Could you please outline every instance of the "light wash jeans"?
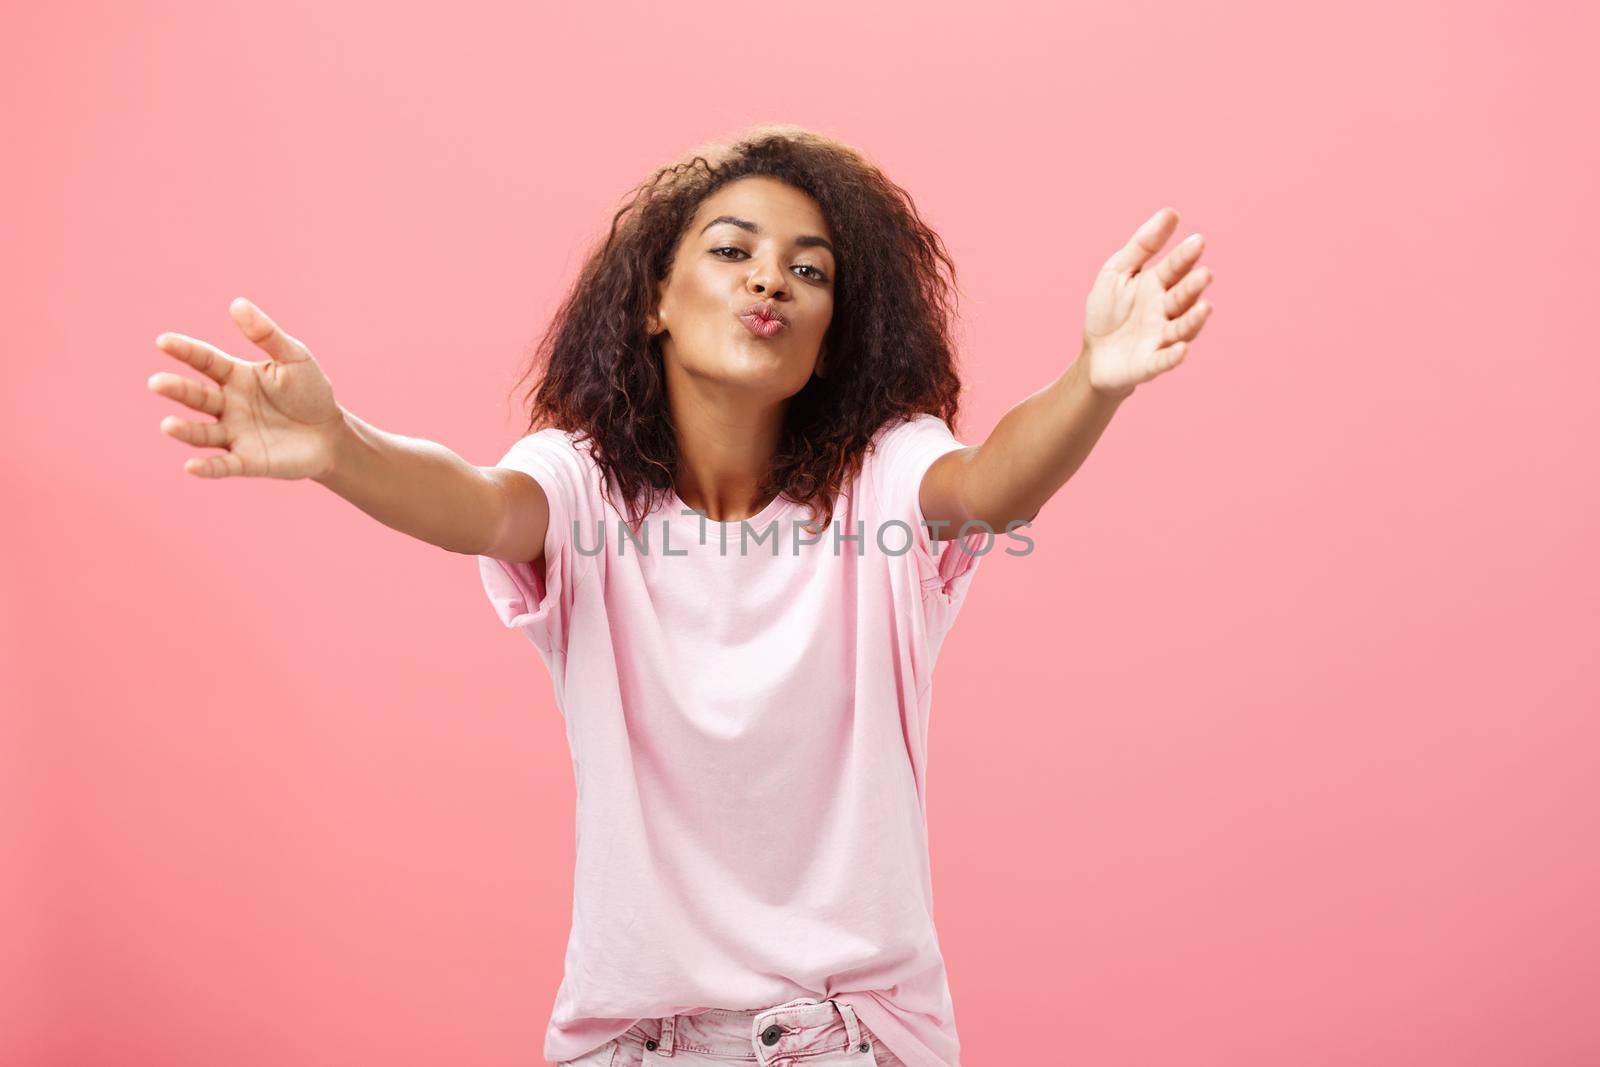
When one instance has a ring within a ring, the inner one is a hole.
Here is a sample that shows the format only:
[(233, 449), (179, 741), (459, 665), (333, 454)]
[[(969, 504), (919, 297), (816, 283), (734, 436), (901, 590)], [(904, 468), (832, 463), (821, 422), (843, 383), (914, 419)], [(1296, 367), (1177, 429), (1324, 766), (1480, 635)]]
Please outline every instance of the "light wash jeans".
[(905, 1063), (886, 1048), (860, 1022), (852, 1006), (834, 1001), (803, 997), (770, 1008), (739, 1010), (716, 1009), (700, 1014), (641, 1020), (619, 1037), (557, 1067), (734, 1067), (741, 1064), (757, 1067), (905, 1067)]

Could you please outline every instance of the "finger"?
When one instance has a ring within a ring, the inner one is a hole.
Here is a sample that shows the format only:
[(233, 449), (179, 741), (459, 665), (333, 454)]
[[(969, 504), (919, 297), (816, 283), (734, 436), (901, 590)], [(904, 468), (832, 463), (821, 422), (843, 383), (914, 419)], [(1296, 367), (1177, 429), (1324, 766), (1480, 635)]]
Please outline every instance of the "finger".
[(265, 351), (276, 361), (286, 363), (299, 362), (305, 359), (305, 348), (279, 328), (269, 317), (246, 298), (238, 296), (228, 308), (236, 323), (249, 339)]
[(1158, 349), (1155, 354), (1159, 373), (1163, 373), (1182, 363), (1189, 347), (1188, 342), (1180, 341), (1171, 345)]
[(222, 416), (224, 404), (222, 392), (213, 386), (179, 375), (159, 371), (147, 380), (147, 386), (151, 391), (179, 402), (195, 410), (217, 417)]
[(1187, 274), (1201, 255), (1204, 245), (1204, 239), (1199, 233), (1192, 234), (1176, 247), (1157, 267), (1155, 272), (1158, 279), (1164, 287), (1169, 288)]
[(183, 419), (176, 416), (168, 416), (160, 422), (160, 429), (164, 434), (198, 447), (225, 447), (229, 442), (226, 428), (219, 422), (206, 423)]
[(1132, 273), (1137, 270), (1164, 245), (1179, 221), (1179, 213), (1174, 209), (1164, 207), (1139, 227), (1126, 245), (1109, 258), (1102, 269), (1109, 269), (1123, 273)]
[(1195, 301), (1213, 279), (1213, 275), (1208, 268), (1203, 267), (1189, 273), (1175, 286), (1170, 289), (1165, 300), (1164, 310), (1168, 318), (1175, 318), (1192, 306)]
[(233, 452), (202, 457), (193, 457), (185, 461), (184, 472), (203, 478), (221, 478), (243, 474), (243, 463)]
[(1202, 300), (1182, 316), (1167, 323), (1162, 335), (1162, 340), (1164, 345), (1179, 341), (1191, 340), (1198, 332), (1208, 318), (1212, 309), (1212, 305)]
[(192, 366), (220, 384), (226, 384), (231, 376), (236, 365), (242, 362), (206, 342), (178, 333), (167, 332), (159, 335), (155, 342), (158, 349)]

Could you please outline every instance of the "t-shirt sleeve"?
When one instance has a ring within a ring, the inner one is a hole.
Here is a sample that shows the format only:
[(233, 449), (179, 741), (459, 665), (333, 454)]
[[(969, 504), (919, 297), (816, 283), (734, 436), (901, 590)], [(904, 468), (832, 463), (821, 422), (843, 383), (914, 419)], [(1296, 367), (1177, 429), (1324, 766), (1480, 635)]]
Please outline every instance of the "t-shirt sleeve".
[[(983, 555), (994, 548), (994, 536), (987, 528), (970, 527), (966, 537), (954, 537), (960, 530), (952, 525), (939, 527), (944, 540), (936, 541), (921, 509), (920, 494), (922, 479), (935, 460), (946, 454), (969, 446), (957, 439), (942, 418), (923, 412), (882, 432), (873, 455), (868, 460), (872, 467), (869, 482), (877, 498), (877, 512), (885, 524), (895, 519), (910, 528), (910, 545), (904, 555), (910, 559), (920, 586), (924, 610), (935, 631), (948, 627), (963, 601)], [(883, 542), (899, 545), (905, 534), (896, 528), (893, 539), (886, 531)]]
[(594, 502), (591, 473), (566, 432), (556, 428), (544, 428), (517, 441), (495, 466), (524, 472), (538, 482), (548, 498), (550, 514), (542, 558), (536, 562), (507, 561), (479, 555), (478, 560), (483, 587), (503, 625), (521, 631), (534, 645), (547, 654), (564, 657), (576, 589), (594, 565), (594, 556), (578, 552), (574, 543), (574, 525), (580, 530), (593, 529)]

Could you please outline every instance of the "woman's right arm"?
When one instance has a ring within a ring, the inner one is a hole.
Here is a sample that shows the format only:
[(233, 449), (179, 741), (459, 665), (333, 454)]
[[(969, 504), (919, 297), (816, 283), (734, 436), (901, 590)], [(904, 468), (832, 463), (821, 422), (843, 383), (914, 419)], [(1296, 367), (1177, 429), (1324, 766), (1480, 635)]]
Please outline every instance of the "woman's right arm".
[(282, 330), (249, 301), (239, 297), (228, 309), (242, 332), (272, 358), (254, 363), (236, 358), (203, 341), (171, 332), (157, 337), (157, 347), (206, 375), (204, 381), (168, 373), (151, 375), (149, 389), (215, 418), (213, 423), (169, 417), (161, 422), (161, 432), (195, 446), (224, 449), (223, 453), (187, 459), (183, 470), (200, 478), (263, 477), (316, 480), (389, 527), (454, 552), (528, 563), (541, 556), (550, 512), (543, 488), (531, 477), (516, 470), (475, 466), (441, 444), (382, 431), (347, 411), (335, 401), (331, 383), (305, 345)]
[(343, 429), (336, 432), (328, 471), (313, 478), (369, 515), (393, 529), (454, 552), (515, 561), (533, 561), (541, 555), (549, 516), (548, 502), (540, 484), (524, 473), (503, 468), (474, 466), (443, 444), (381, 430), (347, 411), (341, 411)]

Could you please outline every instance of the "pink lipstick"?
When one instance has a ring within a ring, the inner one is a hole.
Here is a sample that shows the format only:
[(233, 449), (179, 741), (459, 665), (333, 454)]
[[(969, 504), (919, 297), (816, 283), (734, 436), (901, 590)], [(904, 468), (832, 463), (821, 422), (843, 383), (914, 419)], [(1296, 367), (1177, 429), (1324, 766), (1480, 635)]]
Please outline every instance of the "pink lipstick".
[(758, 314), (740, 314), (738, 319), (755, 335), (762, 338), (771, 338), (786, 328), (786, 323), (782, 319), (764, 317)]

